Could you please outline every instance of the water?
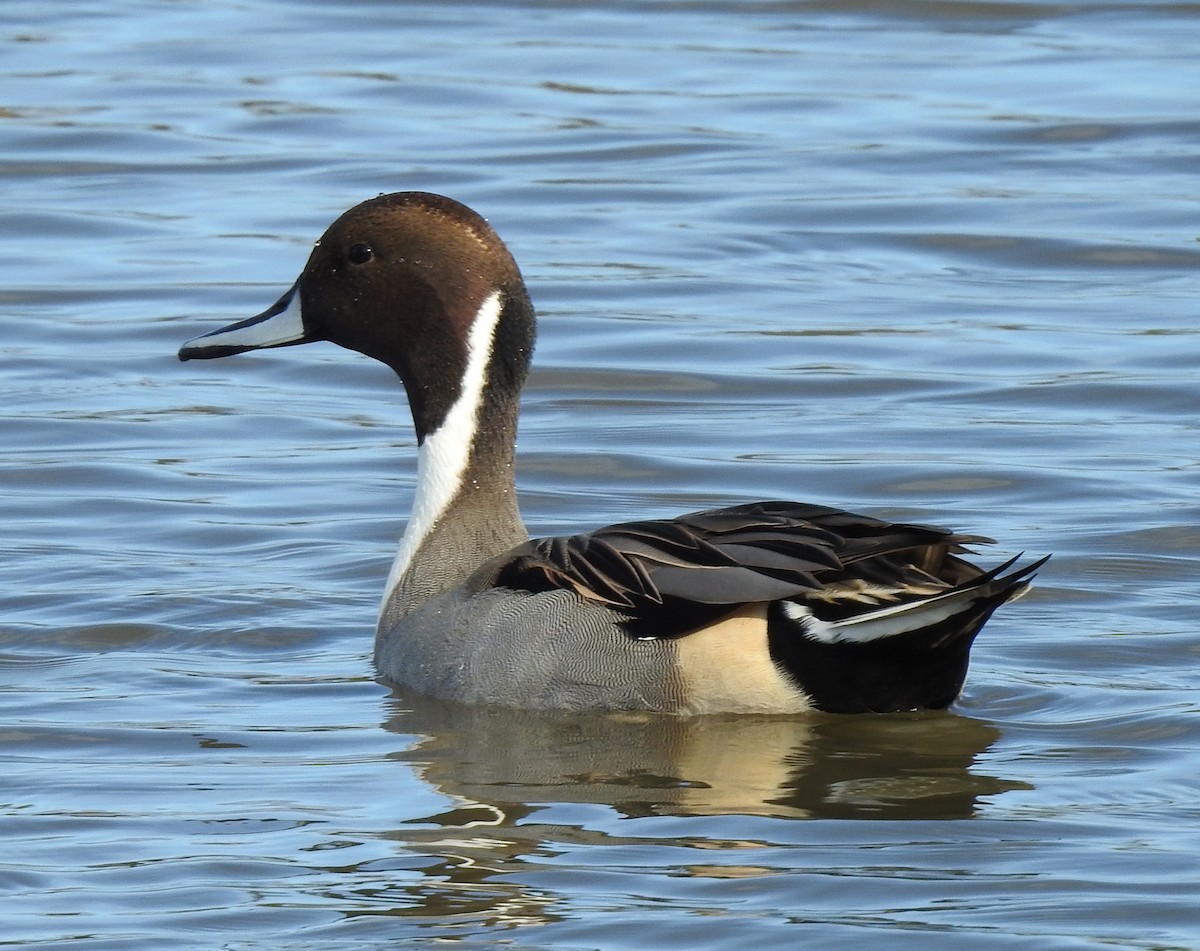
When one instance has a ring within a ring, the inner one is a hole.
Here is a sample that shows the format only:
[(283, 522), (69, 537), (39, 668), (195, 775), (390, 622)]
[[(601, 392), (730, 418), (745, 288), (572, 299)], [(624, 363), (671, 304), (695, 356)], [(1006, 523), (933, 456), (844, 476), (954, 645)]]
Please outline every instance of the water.
[[(845, 940), (887, 948), (1200, 948), (1196, 571), (1200, 549), (1197, 287), (1198, 11), (1186, 3), (389, 4), (377, 2), (16, 3), (0, 8), (0, 256), (3, 560), (0, 564), (0, 941), (15, 947), (298, 949), (430, 946), (580, 949), (828, 947)], [(400, 392), (385, 369), (325, 346), (184, 366), (174, 360), (181, 340), (266, 307), (292, 282), (313, 240), (343, 208), (383, 190), (441, 190), (481, 209), (515, 250), (544, 318), (520, 441), (524, 511), (541, 533), (764, 497), (795, 497), (987, 533), (1000, 541), (988, 559), (1055, 551), (1033, 594), (994, 619), (978, 644), (964, 700), (949, 714), (805, 720), (534, 716), (444, 707), (376, 684), (368, 658), (374, 613), (414, 483), (413, 441)]]

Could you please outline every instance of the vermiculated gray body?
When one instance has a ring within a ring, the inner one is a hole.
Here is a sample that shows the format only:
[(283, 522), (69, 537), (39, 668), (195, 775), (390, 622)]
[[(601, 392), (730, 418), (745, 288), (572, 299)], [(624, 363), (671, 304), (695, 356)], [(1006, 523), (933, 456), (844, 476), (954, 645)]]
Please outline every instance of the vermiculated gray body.
[(517, 596), (502, 588), (469, 593), (460, 588), (432, 598), (402, 618), (381, 617), (375, 652), (376, 668), (388, 679), (440, 698), (533, 709), (628, 709), (670, 711), (678, 706), (681, 687), (675, 674), (673, 643), (667, 639), (637, 640), (616, 627), (611, 609), (589, 604), (567, 590)]

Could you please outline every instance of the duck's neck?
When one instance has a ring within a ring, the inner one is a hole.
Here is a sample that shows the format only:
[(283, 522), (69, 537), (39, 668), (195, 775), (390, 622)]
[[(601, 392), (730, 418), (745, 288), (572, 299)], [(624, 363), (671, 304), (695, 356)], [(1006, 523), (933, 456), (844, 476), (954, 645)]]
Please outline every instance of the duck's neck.
[(422, 439), (418, 452), (417, 483), (411, 515), (391, 569), (380, 613), (399, 617), (432, 596), (457, 586), (482, 563), (529, 538), (518, 512), (514, 472), (518, 395), (516, 388), (499, 389), (493, 368), (497, 330), (502, 317), (502, 300), (499, 292), (486, 300), (471, 328), (467, 348), (467, 360), (458, 395), (440, 426)]

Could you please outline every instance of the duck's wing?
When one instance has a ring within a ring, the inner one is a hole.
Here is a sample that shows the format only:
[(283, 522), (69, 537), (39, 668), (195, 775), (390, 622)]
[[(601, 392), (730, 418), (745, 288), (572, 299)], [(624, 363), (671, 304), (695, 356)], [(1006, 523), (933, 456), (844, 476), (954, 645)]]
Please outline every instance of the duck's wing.
[(991, 541), (927, 526), (889, 522), (822, 506), (774, 501), (692, 513), (672, 519), (622, 523), (580, 535), (532, 540), (486, 568), (490, 584), (526, 591), (567, 589), (613, 608), (630, 634), (645, 637), (679, 637), (719, 618), (739, 605), (780, 601), (801, 603), (815, 616), (834, 623), (886, 605), (937, 597), (981, 577), (982, 571), (956, 556), (969, 544)]

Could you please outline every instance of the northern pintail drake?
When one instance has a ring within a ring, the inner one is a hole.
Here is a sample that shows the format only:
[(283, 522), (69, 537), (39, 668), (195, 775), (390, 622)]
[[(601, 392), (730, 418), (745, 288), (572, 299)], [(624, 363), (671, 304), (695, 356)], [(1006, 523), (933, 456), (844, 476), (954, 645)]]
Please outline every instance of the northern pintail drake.
[(961, 692), (973, 639), (996, 608), (1023, 593), (1040, 561), (1014, 568), (1015, 559), (985, 571), (960, 557), (966, 545), (990, 540), (922, 525), (898, 524), (809, 503), (768, 501), (612, 526), (568, 537), (530, 539), (519, 513), (513, 471), (519, 399), (535, 342), (535, 311), (514, 258), (486, 220), (460, 203), (431, 193), (406, 192), (379, 196), (347, 211), (321, 236), (297, 282), (268, 311), (185, 343), (181, 360), (214, 358), (256, 350), (326, 340), (382, 361), (397, 373), (407, 393), (419, 447), (414, 505), (384, 593), (375, 639), (375, 663), (382, 678), (440, 698), (521, 708), (634, 709), (685, 714), (719, 712), (771, 713), (892, 711), (949, 706)]

